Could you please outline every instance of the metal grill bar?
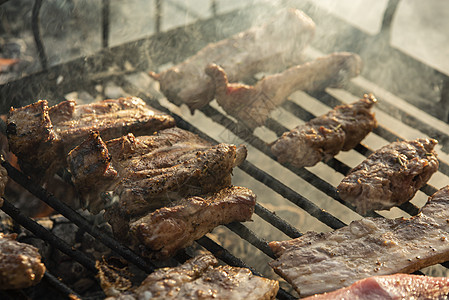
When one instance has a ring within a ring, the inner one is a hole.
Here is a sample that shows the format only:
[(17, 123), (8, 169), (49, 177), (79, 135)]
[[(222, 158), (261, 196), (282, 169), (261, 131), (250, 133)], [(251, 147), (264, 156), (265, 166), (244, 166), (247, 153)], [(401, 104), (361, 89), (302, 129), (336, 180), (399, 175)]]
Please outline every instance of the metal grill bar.
[(69, 287), (63, 283), (50, 273), (47, 270), (44, 275), (45, 280), (50, 283), (53, 287), (59, 291), (62, 295), (67, 296), (68, 299), (73, 300), (83, 299), (80, 295), (75, 292)]

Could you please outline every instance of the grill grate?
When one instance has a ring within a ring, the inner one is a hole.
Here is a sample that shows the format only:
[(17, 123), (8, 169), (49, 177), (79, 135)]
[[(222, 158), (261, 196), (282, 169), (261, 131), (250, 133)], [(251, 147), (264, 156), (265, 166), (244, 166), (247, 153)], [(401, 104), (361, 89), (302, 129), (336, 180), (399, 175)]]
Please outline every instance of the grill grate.
[[(95, 85), (113, 82), (128, 93), (142, 98), (151, 106), (174, 116), (179, 127), (196, 133), (208, 140), (216, 142), (217, 137), (213, 137), (201, 131), (201, 126), (187, 120), (193, 117), (180, 113), (183, 109), (179, 103), (172, 104), (130, 80), (129, 75), (147, 76), (139, 72), (180, 61), (193, 54), (207, 43), (224, 38), (249, 26), (249, 21), (239, 22), (234, 21), (250, 20), (249, 10), (264, 9), (258, 6), (247, 10), (218, 15), (212, 19), (202, 20), (190, 25), (165, 32), (160, 32), (152, 37), (108, 49), (109, 0), (104, 0), (102, 41), (105, 49), (91, 57), (74, 60), (65, 64), (47, 68), (43, 44), (37, 49), (45, 71), (0, 86), (1, 102), (0, 111), (5, 112), (11, 106), (21, 106), (40, 98), (57, 99), (74, 90), (95, 90)], [(219, 125), (267, 157), (275, 165), (279, 165), (341, 205), (354, 212), (355, 208), (340, 199), (334, 185), (313, 168), (299, 169), (287, 164), (279, 164), (271, 153), (266, 141), (257, 134), (250, 132), (222, 112), (214, 103), (201, 109), (201, 113), (206, 119)], [(25, 174), (21, 173), (6, 162), (2, 162), (10, 177), (78, 226), (99, 240), (118, 254), (149, 274), (156, 266), (140, 257), (92, 224), (41, 187), (30, 181)], [(239, 168), (249, 176), (270, 189), (330, 228), (337, 229), (346, 225), (345, 221), (341, 220), (334, 213), (323, 210), (314, 199), (304, 196), (256, 164), (246, 160)], [(449, 135), (406, 109), (402, 109), (388, 101), (388, 96), (382, 97), (375, 93), (380, 100), (376, 109), (429, 136), (438, 139), (444, 150), (449, 146)], [(39, 237), (53, 243), (55, 247), (68, 254), (89, 269), (96, 273), (93, 262), (82, 253), (75, 251), (21, 214), (8, 201), (4, 201), (3, 210)], [(249, 268), (254, 274), (265, 275), (206, 235), (198, 240), (198, 244), (212, 252), (217, 258), (230, 265)], [(260, 202), (256, 204), (255, 214), (290, 238), (295, 238), (303, 235), (300, 230)], [(232, 223), (226, 227), (270, 258), (274, 256), (265, 239), (260, 237), (261, 233), (242, 223)], [(352, 44), (342, 43), (344, 50), (358, 51), (361, 44), (380, 38), (370, 37), (351, 27), (339, 38), (344, 39), (351, 35), (361, 38), (352, 40)], [(317, 116), (290, 98), (281, 107), (300, 120), (307, 121)], [(323, 92), (307, 95), (322, 104), (331, 107), (345, 103), (328, 90)], [(372, 134), (390, 142), (404, 138), (381, 123)], [(399, 1), (390, 1), (385, 16), (380, 36), (388, 35), (391, 20)], [(336, 157), (325, 164), (337, 174), (346, 174), (351, 166)], [(277, 136), (288, 130), (277, 118), (269, 118), (265, 127)], [(428, 70), (429, 67), (395, 50), (389, 49), (405, 61), (412, 61), (411, 66), (416, 70)], [(371, 88), (352, 82), (345, 91), (351, 95), (361, 95)], [(420, 208), (411, 202), (400, 206), (401, 210), (411, 215), (416, 215)], [(361, 143), (354, 150), (362, 156), (368, 156), (374, 150)], [(47, 277), (68, 296), (72, 291), (48, 273)], [(297, 4), (299, 8), (303, 9), (319, 24), (317, 9)], [(439, 173), (449, 177), (449, 165), (441, 158)], [(433, 69), (435, 82), (447, 82), (447, 76)], [(433, 194), (438, 188), (428, 184), (420, 190), (427, 195)], [(288, 299), (295, 298), (284, 289), (279, 289), (278, 298)], [(114, 68), (124, 70), (123, 61), (129, 61), (133, 67), (130, 71), (107, 71)], [(188, 37), (194, 31), (204, 44), (189, 42)], [(217, 30), (222, 24), (238, 24), (227, 32)], [(37, 11), (32, 13), (37, 25), (41, 1), (37, 0), (35, 6)], [(175, 258), (181, 262), (190, 257), (184, 251)], [(341, 49), (327, 49), (324, 45), (313, 44), (327, 53)], [(370, 212), (365, 216), (382, 217), (380, 213)], [(395, 95), (404, 95), (404, 91), (395, 89)], [(183, 49), (174, 48), (178, 44), (183, 44)], [(216, 12), (216, 8), (213, 0), (211, 9)], [(330, 16), (332, 22), (342, 22)], [(35, 35), (38, 44), (39, 31)], [(443, 263), (443, 267), (449, 267), (449, 263)], [(259, 200), (265, 196), (259, 194)], [(158, 6), (162, 1), (155, 1)]]

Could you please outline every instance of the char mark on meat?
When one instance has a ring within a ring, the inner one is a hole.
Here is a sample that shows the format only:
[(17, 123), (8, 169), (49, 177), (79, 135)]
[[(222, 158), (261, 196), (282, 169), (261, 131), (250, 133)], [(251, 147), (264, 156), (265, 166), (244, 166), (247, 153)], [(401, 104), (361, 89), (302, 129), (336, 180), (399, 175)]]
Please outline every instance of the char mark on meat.
[(296, 239), (285, 241), (268, 243), (270, 247), (278, 258), (270, 263), (274, 270), (291, 284), (303, 296), (332, 291), (350, 285), (358, 280), (373, 276), (388, 275), (398, 273), (411, 273), (428, 266), (447, 261), (449, 257), (449, 200), (449, 185), (435, 193), (421, 210), (419, 214), (408, 219), (402, 218), (393, 219), (375, 218), (364, 218), (332, 232), (324, 233), (309, 232)]
[(418, 139), (413, 141), (407, 141), (395, 142), (383, 147), (372, 154), (362, 163), (351, 170), (338, 186), (338, 191), (341, 198), (355, 206), (358, 212), (363, 214), (370, 210), (374, 210), (389, 209), (394, 206), (398, 206), (412, 199), (418, 190), (425, 185), (430, 178), (438, 169), (439, 163), (434, 150), (437, 141), (432, 139)]
[(309, 17), (299, 10), (291, 9), (285, 11), (272, 20), (263, 25), (253, 27), (232, 37), (207, 46), (184, 62), (158, 74), (150, 73), (152, 77), (159, 81), (161, 90), (169, 100), (187, 104), (192, 110), (200, 108), (209, 103), (214, 97), (214, 85), (212, 79), (207, 76), (204, 70), (208, 64), (215, 63), (223, 67), (226, 71), (231, 82), (237, 82), (246, 79), (259, 72), (276, 72), (297, 64), (303, 60), (302, 50), (310, 41), (314, 35), (315, 25)]
[(17, 289), (26, 288), (35, 285), (40, 282), (46, 270), (45, 266), (41, 261), (41, 257), (38, 251), (38, 249), (30, 245), (15, 241), (17, 234), (6, 234), (0, 233), (0, 289)]
[(58, 169), (66, 166), (66, 157), (68, 152), (86, 138), (91, 130), (99, 131), (105, 139), (109, 139), (121, 136), (130, 132), (136, 135), (151, 134), (155, 131), (175, 126), (174, 119), (170, 116), (159, 112), (146, 106), (142, 99), (134, 97), (111, 99), (84, 105), (76, 105), (75, 101), (65, 101), (49, 108), (46, 100), (41, 100), (27, 106), (10, 110), (7, 123), (7, 133), (11, 151), (18, 157), (21, 168), (29, 175), (41, 181), (50, 176)]
[(141, 248), (146, 252), (150, 251), (149, 255), (154, 256), (159, 259), (173, 256), (177, 250), (184, 248), (192, 244), (196, 240), (206, 234), (219, 225), (226, 224), (233, 222), (240, 222), (249, 221), (254, 211), (256, 201), (256, 197), (252, 191), (246, 188), (232, 186), (202, 197), (196, 196), (181, 200), (168, 207), (160, 208), (149, 214), (132, 222), (130, 226), (130, 233), (135, 249)]
[(311, 300), (319, 300), (352, 299), (363, 300), (382, 299), (386, 300), (401, 299), (447, 299), (449, 294), (449, 278), (443, 277), (434, 277), (417, 275), (395, 274), (397, 275), (380, 276), (376, 276), (360, 280), (348, 287), (340, 289), (336, 291), (313, 296), (304, 299)]
[(228, 266), (218, 266), (218, 261), (211, 254), (205, 254), (193, 258), (181, 265), (176, 267), (159, 269), (149, 275), (141, 284), (141, 285), (132, 291), (123, 293), (116, 292), (112, 289), (107, 290), (113, 293), (107, 295), (113, 297), (107, 299), (126, 299), (130, 300), (151, 298), (152, 299), (232, 299), (265, 300), (274, 299), (279, 288), (279, 282), (261, 277), (252, 274), (250, 270), (243, 268)]
[(323, 160), (327, 160), (338, 154), (341, 150), (346, 151), (352, 149), (372, 131), (378, 125), (373, 113), (370, 110), (377, 100), (371, 93), (354, 103), (345, 105), (338, 106), (326, 114), (316, 118), (285, 133), (280, 137), (270, 146), (273, 153), (281, 163), (287, 162), (299, 168), (303, 167), (312, 166)]
[(361, 58), (356, 54), (343, 52), (341, 53), (335, 53), (315, 60), (302, 65), (297, 65), (277, 74), (266, 76), (255, 85), (251, 86), (239, 83), (229, 83), (225, 70), (216, 64), (212, 64), (207, 67), (205, 71), (213, 80), (215, 84), (215, 97), (217, 101), (223, 108), (228, 113), (241, 121), (250, 128), (253, 129), (264, 124), (270, 112), (283, 103), (287, 98), (291, 94), (295, 91), (300, 90), (309, 92), (321, 90), (327, 87), (340, 87), (351, 78), (357, 76), (361, 70)]

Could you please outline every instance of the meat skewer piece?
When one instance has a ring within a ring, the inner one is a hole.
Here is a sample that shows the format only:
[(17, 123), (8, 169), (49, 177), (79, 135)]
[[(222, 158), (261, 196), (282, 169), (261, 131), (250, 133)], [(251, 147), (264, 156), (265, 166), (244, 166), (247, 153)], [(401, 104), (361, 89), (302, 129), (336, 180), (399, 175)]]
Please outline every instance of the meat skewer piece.
[(217, 145), (213, 145), (190, 132), (177, 128), (171, 128), (160, 131), (155, 135), (135, 137), (131, 134), (105, 142), (101, 138), (98, 133), (92, 132), (88, 139), (70, 152), (68, 156), (69, 169), (73, 176), (75, 185), (80, 194), (82, 199), (92, 212), (97, 212), (105, 207), (103, 194), (108, 194), (114, 201), (114, 210), (118, 211), (120, 215), (127, 218), (141, 215), (187, 196), (201, 195), (216, 191), (231, 185), (231, 172), (233, 168), (243, 162), (246, 157), (246, 147), (222, 143)]
[(271, 145), (271, 150), (279, 162), (283, 163), (287, 162), (298, 168), (312, 166), (323, 160), (325, 161), (338, 154), (341, 150), (346, 151), (353, 149), (368, 134), (378, 125), (373, 113), (370, 110), (377, 101), (375, 97), (371, 94), (365, 94), (363, 98), (351, 104), (337, 106), (326, 114), (315, 118), (306, 123), (286, 132)]
[(370, 210), (389, 209), (394, 206), (397, 206), (410, 200), (421, 187), (423, 187), (430, 178), (438, 169), (439, 163), (434, 150), (433, 150), (438, 141), (431, 139), (419, 139), (412, 141), (405, 141), (395, 142), (383, 147), (372, 154), (363, 162), (351, 170), (347, 176), (342, 180), (337, 189), (341, 198), (355, 206), (358, 212), (363, 214)]
[(215, 63), (223, 67), (226, 71), (230, 81), (235, 82), (245, 79), (261, 71), (271, 72), (278, 71), (299, 63), (302, 59), (301, 51), (312, 39), (315, 29), (315, 24), (309, 17), (299, 10), (291, 9), (285, 11), (274, 19), (261, 26), (256, 26), (222, 41), (210, 44), (182, 63), (158, 74), (150, 73), (152, 77), (159, 81), (161, 90), (169, 100), (187, 104), (193, 110), (202, 107), (210, 102), (214, 97), (214, 84), (204, 71), (205, 67), (210, 63)]
[(144, 245), (147, 251), (152, 251), (151, 255), (158, 259), (162, 259), (173, 256), (177, 250), (184, 248), (192, 244), (193, 242), (209, 232), (219, 225), (226, 224), (233, 222), (240, 222), (249, 221), (254, 211), (256, 201), (256, 197), (252, 191), (246, 188), (233, 186), (203, 197), (196, 196), (181, 200), (174, 205), (158, 209), (150, 214), (143, 217), (131, 223), (130, 228), (130, 233), (134, 238), (134, 248), (138, 248), (138, 245)]
[(30, 245), (18, 242), (15, 240), (17, 236), (16, 234), (6, 234), (0, 233), (0, 289), (15, 289), (26, 288), (35, 285), (40, 282), (46, 270), (45, 266), (41, 261), (41, 257), (37, 249)]
[(170, 116), (159, 112), (145, 105), (144, 101), (135, 97), (111, 99), (84, 105), (78, 105), (72, 100), (62, 102), (49, 108), (47, 100), (41, 100), (35, 103), (19, 108), (11, 108), (7, 122), (7, 133), (11, 151), (18, 157), (22, 170), (40, 181), (47, 176), (53, 175), (58, 169), (66, 166), (66, 157), (69, 151), (85, 139), (91, 130), (97, 130), (107, 139), (115, 138), (131, 132), (137, 135), (151, 134), (155, 131), (174, 126), (176, 121)]
[(255, 85), (251, 86), (239, 83), (229, 83), (224, 69), (215, 64), (209, 65), (205, 71), (213, 80), (215, 84), (215, 97), (217, 101), (227, 113), (237, 118), (250, 128), (253, 129), (264, 124), (270, 112), (284, 102), (289, 95), (298, 90), (310, 92), (320, 90), (322, 90), (327, 87), (340, 87), (349, 79), (358, 75), (361, 70), (361, 59), (357, 54), (342, 52), (322, 57), (302, 65), (297, 65), (277, 74), (266, 76)]
[[(215, 257), (209, 254), (205, 254), (192, 258), (181, 265), (176, 267), (159, 269), (152, 273), (143, 281), (141, 285), (132, 291), (122, 294), (112, 288), (110, 288), (105, 291), (109, 297), (108, 300), (119, 299), (126, 299), (130, 300), (151, 298), (152, 299), (232, 299), (246, 299), (251, 300), (274, 299), (279, 288), (279, 282), (254, 275), (248, 269), (229, 266), (217, 266), (218, 262)], [(108, 279), (103, 277), (102, 282)]]
[(388, 275), (398, 273), (410, 273), (431, 265), (444, 262), (449, 259), (449, 192), (449, 185), (435, 193), (421, 210), (419, 214), (408, 219), (404, 218), (390, 219), (368, 217), (352, 222), (348, 225), (332, 232), (324, 233), (309, 232), (296, 239), (285, 241), (268, 243), (270, 247), (278, 258), (270, 263), (274, 270), (291, 284), (303, 296), (332, 291), (350, 285), (359, 280), (373, 276)]
[(303, 299), (312, 300), (323, 300), (352, 299), (363, 300), (382, 299), (386, 300), (401, 299), (446, 299), (449, 294), (449, 278), (443, 277), (435, 277), (415, 275), (396, 274), (398, 275), (379, 276), (375, 276), (358, 281), (347, 288), (343, 288), (333, 292), (313, 296)]

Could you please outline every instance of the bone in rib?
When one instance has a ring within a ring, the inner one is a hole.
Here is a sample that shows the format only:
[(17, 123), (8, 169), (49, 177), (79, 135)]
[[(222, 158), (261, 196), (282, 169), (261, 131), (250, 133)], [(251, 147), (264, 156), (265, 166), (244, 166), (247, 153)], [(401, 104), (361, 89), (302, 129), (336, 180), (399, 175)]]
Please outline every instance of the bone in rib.
[(264, 77), (253, 86), (237, 83), (229, 83), (227, 74), (225, 72), (227, 70), (215, 64), (209, 65), (205, 71), (213, 80), (215, 84), (215, 97), (220, 106), (228, 113), (244, 123), (248, 127), (253, 129), (264, 124), (271, 111), (283, 103), (289, 95), (298, 90), (309, 92), (323, 90), (327, 87), (340, 87), (351, 78), (357, 76), (361, 70), (361, 59), (357, 54), (343, 52), (331, 54), (301, 65), (294, 66), (280, 73)]
[(158, 74), (150, 73), (152, 77), (159, 81), (161, 90), (169, 100), (185, 103), (193, 110), (202, 107), (210, 102), (214, 96), (214, 84), (204, 71), (205, 67), (211, 63), (216, 63), (225, 69), (231, 82), (237, 82), (245, 79), (261, 71), (270, 72), (279, 71), (303, 61), (301, 51), (311, 40), (315, 30), (315, 24), (309, 17), (299, 10), (291, 9), (282, 12), (274, 19), (261, 26), (253, 27), (230, 38), (208, 45), (186, 61)]
[(7, 133), (11, 151), (18, 157), (21, 168), (29, 175), (41, 181), (46, 176), (51, 176), (58, 169), (66, 166), (66, 157), (68, 152), (86, 138), (91, 130), (97, 130), (107, 139), (118, 137), (130, 132), (137, 135), (146, 134), (151, 134), (155, 131), (174, 126), (174, 120), (170, 115), (163, 114), (147, 106), (141, 99), (134, 97), (111, 99), (84, 105), (76, 105), (75, 101), (65, 101), (49, 108), (46, 100), (42, 100), (24, 107), (11, 109), (7, 121)]

